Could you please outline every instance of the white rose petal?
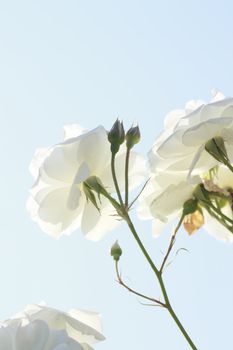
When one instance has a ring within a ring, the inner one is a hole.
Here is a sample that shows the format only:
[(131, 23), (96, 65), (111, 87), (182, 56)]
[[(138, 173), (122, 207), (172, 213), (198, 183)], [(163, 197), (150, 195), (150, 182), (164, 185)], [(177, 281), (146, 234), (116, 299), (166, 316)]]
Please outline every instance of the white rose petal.
[(99, 314), (93, 312), (82, 310), (72, 310), (67, 313), (41, 305), (28, 305), (25, 310), (19, 313), (10, 319), (1, 323), (0, 330), (0, 350), (85, 350), (92, 349), (92, 344), (105, 339), (102, 333), (102, 328)]
[[(233, 125), (233, 98), (224, 98), (221, 93), (217, 92), (213, 102), (207, 104), (202, 101), (190, 101), (186, 107), (185, 116), (178, 115), (172, 129), (170, 123), (165, 123), (165, 130), (155, 142), (153, 147), (149, 154), (150, 163), (153, 164), (153, 168), (160, 171), (165, 170), (174, 171), (178, 170), (178, 163), (180, 171), (189, 171), (195, 160), (195, 173), (197, 174), (205, 172), (218, 163), (211, 155), (204, 151), (204, 146), (211, 138), (219, 136), (224, 139), (226, 148), (230, 159), (233, 158), (232, 154), (233, 150), (230, 146), (232, 145)], [(197, 151), (202, 150), (201, 153)]]
[[(93, 240), (97, 240), (104, 236), (105, 233), (113, 229), (118, 225), (119, 221), (116, 211), (110, 203), (105, 200), (102, 196), (99, 204), (100, 212), (95, 208), (93, 204), (87, 201), (83, 188), (83, 183), (91, 176), (97, 176), (101, 181), (106, 189), (110, 193), (114, 193), (115, 191), (111, 173), (111, 157), (110, 144), (107, 137), (107, 131), (101, 126), (90, 131), (86, 131), (82, 128), (75, 125), (65, 127), (65, 141), (50, 148), (38, 153), (32, 162), (31, 168), (35, 177), (35, 183), (31, 190), (31, 195), (27, 203), (27, 207), (33, 220), (37, 222), (42, 230), (54, 237), (57, 238), (65, 234), (69, 234), (81, 226), (86, 237)], [(139, 185), (143, 180), (145, 176), (145, 162), (143, 157), (131, 151), (129, 171), (129, 187), (132, 189)], [(116, 158), (116, 172), (121, 190), (124, 190), (124, 167), (126, 150), (123, 146)]]

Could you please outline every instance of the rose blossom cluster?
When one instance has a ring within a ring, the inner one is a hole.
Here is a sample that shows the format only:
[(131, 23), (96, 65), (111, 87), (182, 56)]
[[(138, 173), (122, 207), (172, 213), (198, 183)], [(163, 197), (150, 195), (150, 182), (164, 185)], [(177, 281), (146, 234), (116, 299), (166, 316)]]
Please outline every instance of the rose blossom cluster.
[[(165, 287), (161, 278), (166, 260), (174, 242), (174, 235), (160, 269), (156, 268), (137, 235), (129, 214), (133, 205), (138, 202), (137, 213), (140, 219), (152, 220), (153, 236), (157, 237), (168, 223), (174, 222), (176, 226), (175, 235), (182, 224), (189, 236), (202, 227), (215, 238), (229, 242), (233, 242), (233, 98), (226, 98), (219, 92), (215, 92), (210, 104), (200, 100), (187, 102), (185, 109), (170, 112), (165, 119), (164, 130), (154, 143), (146, 159), (132, 149), (140, 140), (140, 132), (138, 126), (132, 126), (126, 133), (122, 122), (117, 119), (109, 133), (102, 125), (89, 131), (77, 125), (69, 125), (64, 128), (64, 140), (52, 147), (37, 150), (30, 166), (35, 182), (31, 190), (27, 206), (31, 216), (43, 231), (55, 238), (69, 234), (80, 228), (88, 239), (98, 240), (125, 220), (156, 275), (163, 291)], [(89, 316), (83, 324), (79, 317), (85, 315), (77, 311), (66, 314), (37, 306), (26, 311), (19, 317), (4, 322), (0, 330), (0, 336), (5, 342), (5, 349), (27, 349), (27, 344), (39, 344), (37, 348), (42, 350), (81, 349), (90, 350), (93, 342), (103, 340), (96, 316), (92, 315), (95, 322), (88, 323)], [(122, 252), (117, 242), (110, 251), (117, 265)], [(130, 191), (143, 184), (142, 189), (134, 199), (129, 196)], [(165, 303), (152, 299), (170, 311), (170, 305), (165, 296)], [(118, 271), (118, 280), (123, 284)]]
[[(154, 143), (153, 147), (148, 153), (149, 170), (146, 169), (146, 162), (143, 156), (131, 150), (128, 173), (130, 190), (136, 187), (148, 177), (149, 181), (139, 198), (138, 214), (141, 219), (153, 219), (153, 236), (158, 236), (168, 222), (177, 220), (184, 212), (184, 205), (192, 203), (192, 210), (187, 210), (187, 215), (183, 215), (183, 226), (190, 235), (203, 226), (207, 232), (219, 239), (231, 242), (233, 238), (233, 220), (232, 209), (233, 187), (233, 177), (231, 165), (233, 160), (233, 99), (224, 97), (220, 92), (216, 92), (210, 104), (200, 100), (193, 100), (188, 102), (183, 110), (174, 110), (165, 117), (164, 130)], [(89, 131), (84, 129), (77, 125), (65, 126), (64, 141), (50, 148), (37, 150), (30, 167), (35, 180), (27, 206), (33, 220), (37, 222), (42, 230), (55, 237), (59, 237), (64, 234), (69, 234), (80, 227), (87, 238), (94, 240), (100, 240), (106, 233), (119, 225), (119, 214), (107, 196), (101, 195), (100, 201), (88, 184), (88, 179), (95, 176), (109, 195), (114, 195), (115, 189), (111, 171), (111, 156), (112, 150), (109, 144), (109, 133), (101, 126)], [(120, 192), (124, 191), (125, 182), (124, 173), (127, 147), (124, 143), (125, 139), (123, 124), (117, 121), (111, 132), (115, 138), (120, 140), (115, 159), (117, 180)], [(129, 129), (137, 135), (138, 127)]]
[(24, 310), (13, 317), (5, 321), (0, 324), (0, 350), (92, 350), (92, 344), (105, 339), (101, 332), (101, 324), (100, 315), (93, 312), (75, 309), (70, 311), (67, 313), (41, 305), (28, 305)]

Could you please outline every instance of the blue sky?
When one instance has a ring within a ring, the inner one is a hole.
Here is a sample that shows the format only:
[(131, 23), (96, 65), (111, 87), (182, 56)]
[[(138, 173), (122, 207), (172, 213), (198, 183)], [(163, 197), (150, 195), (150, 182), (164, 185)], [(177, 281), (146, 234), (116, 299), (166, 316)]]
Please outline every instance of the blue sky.
[[(106, 342), (97, 345), (96, 349), (132, 349), (187, 350), (188, 346), (165, 310), (141, 305), (138, 299), (121, 289), (115, 281), (113, 262), (109, 256), (109, 248), (118, 237), (124, 252), (121, 263), (121, 269), (126, 280), (134, 286), (150, 294), (159, 296), (159, 290), (153, 276), (124, 225), (98, 243), (88, 242), (79, 231), (56, 241), (44, 234), (31, 220), (24, 206), (32, 180), (27, 168), (36, 147), (48, 146), (61, 141), (63, 124), (78, 123), (87, 128), (93, 128), (100, 124), (109, 129), (117, 117), (121, 117), (128, 128), (136, 120), (140, 126), (143, 138), (137, 150), (145, 154), (162, 128), (164, 115), (172, 109), (183, 107), (186, 101), (195, 98), (209, 100), (211, 88), (218, 88), (227, 96), (233, 96), (233, 52), (232, 45), (233, 27), (232, 16), (233, 6), (231, 1), (171, 1), (103, 0), (93, 1), (9, 0), (0, 2), (0, 79), (1, 157), (1, 234), (0, 238), (1, 294), (0, 315), (2, 319), (9, 317), (28, 303), (45, 301), (50, 305), (64, 310), (75, 307), (98, 310), (102, 313)], [(165, 278), (174, 308), (200, 349), (229, 349), (233, 347), (232, 331), (233, 311), (233, 247), (215, 240), (201, 230), (190, 239), (184, 232), (180, 232), (177, 247), (186, 247), (190, 253), (181, 253), (167, 271)], [(151, 238), (150, 222), (139, 222), (135, 220), (141, 236), (156, 261), (160, 259), (168, 238), (168, 231), (157, 240)]]

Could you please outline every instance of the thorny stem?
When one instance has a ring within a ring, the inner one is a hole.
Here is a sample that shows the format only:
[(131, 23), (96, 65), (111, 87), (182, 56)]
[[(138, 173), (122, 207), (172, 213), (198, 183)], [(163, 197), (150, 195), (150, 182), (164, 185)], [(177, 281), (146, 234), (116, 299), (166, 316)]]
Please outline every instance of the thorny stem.
[(177, 234), (180, 227), (181, 226), (185, 215), (182, 214), (182, 215), (172, 235), (170, 241), (168, 248), (161, 265), (160, 270), (159, 269), (160, 274), (162, 274), (166, 263), (170, 253), (171, 253), (173, 247), (175, 243), (176, 235)]
[(118, 261), (115, 261), (115, 266), (117, 278), (118, 283), (125, 288), (130, 292), (145, 299), (153, 302), (158, 304), (163, 307), (167, 307), (166, 306), (164, 303), (157, 299), (149, 297), (143, 294), (136, 291), (124, 283), (121, 276), (119, 272), (118, 265)]

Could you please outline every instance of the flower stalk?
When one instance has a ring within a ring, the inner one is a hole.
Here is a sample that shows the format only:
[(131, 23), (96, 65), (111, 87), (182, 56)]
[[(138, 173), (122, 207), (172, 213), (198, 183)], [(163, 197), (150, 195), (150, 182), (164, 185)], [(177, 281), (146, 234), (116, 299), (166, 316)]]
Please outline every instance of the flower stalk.
[(157, 299), (150, 297), (146, 296), (146, 295), (139, 292), (133, 289), (127, 285), (126, 285), (121, 276), (119, 270), (119, 266), (118, 268), (119, 262), (117, 261), (115, 261), (115, 267), (117, 278), (118, 283), (130, 292), (142, 298), (150, 301), (157, 304), (162, 307), (166, 307), (166, 305), (164, 303)]
[[(113, 181), (114, 181), (115, 187), (121, 207), (122, 211), (122, 217), (126, 222), (141, 251), (146, 259), (157, 279), (159, 283), (162, 293), (164, 300), (163, 306), (166, 308), (178, 327), (190, 346), (193, 350), (197, 350), (197, 349), (190, 337), (178, 318), (171, 305), (162, 276), (162, 271), (167, 258), (174, 244), (175, 236), (170, 243), (168, 250), (168, 252), (165, 257), (166, 258), (164, 264), (162, 264), (162, 269), (158, 269), (147, 251), (140, 238), (137, 232), (126, 208), (122, 200), (121, 194), (119, 188), (115, 170), (115, 155), (116, 154), (112, 153), (112, 161), (111, 165)], [(177, 229), (175, 233), (176, 234), (182, 222), (180, 219)], [(127, 171), (124, 175), (128, 177)], [(119, 281), (120, 275), (117, 273)], [(128, 188), (126, 188), (126, 189), (128, 193)], [(182, 218), (183, 221), (183, 215)], [(135, 294), (138, 292), (134, 293)]]
[(192, 350), (197, 350), (197, 348), (190, 337), (178, 318), (171, 305), (162, 276), (160, 272), (155, 265), (139, 237), (135, 228), (127, 212), (126, 215), (125, 219), (131, 232), (133, 235), (139, 247), (153, 271), (159, 283), (165, 302), (165, 306), (164, 307), (166, 308), (173, 319), (190, 346)]
[(129, 175), (128, 177), (129, 169), (130, 152), (130, 148), (128, 146), (127, 148), (125, 162), (125, 206), (126, 210), (128, 209), (129, 205)]
[(180, 219), (171, 237), (169, 245), (166, 253), (162, 262), (161, 266), (159, 270), (160, 274), (162, 275), (165, 265), (170, 254), (175, 243), (176, 236), (178, 232), (178, 231), (182, 224), (185, 216), (186, 215), (182, 214)]

